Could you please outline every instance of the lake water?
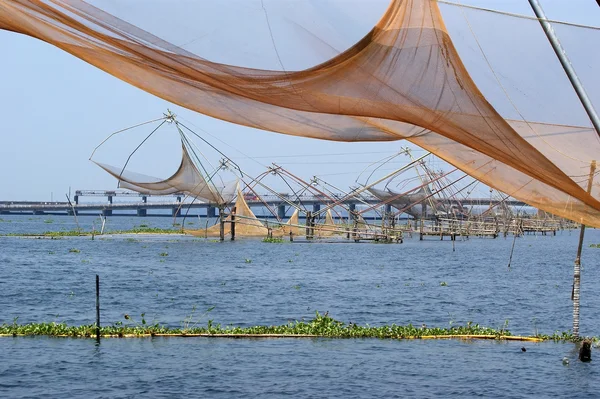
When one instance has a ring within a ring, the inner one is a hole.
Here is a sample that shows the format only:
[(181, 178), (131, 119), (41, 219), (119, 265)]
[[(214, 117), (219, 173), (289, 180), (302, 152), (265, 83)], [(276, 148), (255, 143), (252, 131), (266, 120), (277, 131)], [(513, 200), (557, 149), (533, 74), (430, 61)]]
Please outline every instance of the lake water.
[[(140, 323), (142, 312), (147, 320), (175, 327), (206, 324), (208, 320), (225, 325), (271, 325), (312, 318), (316, 310), (342, 321), (373, 325), (396, 323), (445, 327), (470, 321), (495, 328), (506, 326), (516, 335), (570, 330), (572, 323), (571, 283), (578, 231), (563, 231), (554, 236), (527, 236), (517, 239), (511, 269), (507, 268), (512, 239), (472, 239), (452, 241), (406, 239), (404, 244), (336, 243), (263, 243), (256, 239), (222, 243), (183, 236), (114, 236), (49, 239), (0, 237), (0, 323), (55, 322), (90, 325), (95, 319), (95, 274), (101, 275), (102, 324), (124, 321), (124, 314), (132, 315), (132, 323)], [(99, 344), (87, 339), (0, 338), (0, 397), (182, 397), (279, 397), (283, 396), (320, 397), (378, 397), (487, 396), (504, 397), (597, 397), (594, 381), (598, 376), (598, 363), (579, 363), (574, 344), (501, 342), (345, 340), (320, 339), (201, 339), (179, 338), (105, 339)], [(600, 300), (597, 295), (600, 250), (588, 246), (600, 242), (600, 232), (588, 228), (583, 252), (581, 335), (598, 335), (600, 328)], [(76, 227), (72, 216), (0, 216), (0, 234), (66, 230)], [(152, 227), (171, 227), (172, 218), (110, 217), (106, 229), (126, 229), (143, 223)], [(89, 229), (95, 217), (79, 217), (79, 223)], [(560, 359), (571, 358), (566, 367)]]

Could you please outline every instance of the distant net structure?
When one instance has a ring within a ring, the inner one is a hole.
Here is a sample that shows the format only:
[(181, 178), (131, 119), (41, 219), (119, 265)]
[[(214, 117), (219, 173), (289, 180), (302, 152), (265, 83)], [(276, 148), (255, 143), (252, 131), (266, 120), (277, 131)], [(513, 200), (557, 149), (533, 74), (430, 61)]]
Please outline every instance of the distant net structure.
[[(321, 16), (326, 14), (341, 22), (351, 11), (341, 3), (326, 1), (292, 10), (279, 3), (266, 1), (228, 2), (223, 10), (201, 8), (217, 5), (194, 5), (188, 2), (115, 2), (71, 0), (13, 0), (0, 2), (0, 29), (26, 34), (54, 45), (127, 82), (164, 99), (215, 118), (255, 128), (292, 135), (339, 141), (388, 141), (404, 139), (427, 150), (483, 183), (546, 212), (600, 228), (600, 184), (596, 164), (600, 151), (600, 139), (586, 117), (538, 22), (429, 0), (392, 0), (376, 23), (353, 43), (343, 42), (344, 32), (331, 29)], [(600, 100), (598, 78), (600, 35), (598, 28), (552, 23), (595, 104)], [(276, 56), (278, 67), (261, 65), (255, 55), (268, 48)], [(146, 188), (169, 190), (164, 181), (145, 181)], [(253, 20), (266, 34), (246, 36)], [(237, 36), (244, 39), (248, 48), (237, 48), (227, 40)], [(242, 9), (245, 20), (236, 31), (232, 22)], [(297, 35), (278, 34), (278, 27), (287, 24)], [(125, 184), (144, 187), (122, 174), (117, 174)], [(222, 196), (232, 191), (224, 188), (211, 193)], [(189, 173), (183, 161), (179, 174)]]

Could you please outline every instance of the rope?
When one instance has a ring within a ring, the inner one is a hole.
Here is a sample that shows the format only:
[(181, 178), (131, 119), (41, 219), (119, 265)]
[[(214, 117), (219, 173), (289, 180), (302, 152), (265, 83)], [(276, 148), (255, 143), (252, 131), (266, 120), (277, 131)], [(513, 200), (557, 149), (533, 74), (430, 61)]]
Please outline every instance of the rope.
[[(481, 7), (474, 6), (470, 5), (466, 5), (446, 0), (435, 0), (439, 3), (457, 7), (466, 8), (498, 14), (517, 18), (530, 20), (539, 21), (538, 18), (521, 14), (514, 13)], [(570, 26), (589, 29), (596, 30), (600, 30), (600, 27), (593, 26), (562, 21), (549, 19), (546, 19), (548, 22)]]

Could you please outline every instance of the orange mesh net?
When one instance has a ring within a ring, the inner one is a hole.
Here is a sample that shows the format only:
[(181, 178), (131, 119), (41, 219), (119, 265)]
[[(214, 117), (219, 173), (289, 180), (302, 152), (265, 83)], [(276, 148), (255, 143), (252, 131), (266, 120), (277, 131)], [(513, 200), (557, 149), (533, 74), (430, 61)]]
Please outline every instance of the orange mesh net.
[[(260, 220), (258, 220), (247, 204), (242, 193), (238, 187), (237, 194), (237, 198), (235, 204), (236, 211), (235, 226), (235, 235), (241, 237), (266, 237), (268, 233), (268, 229), (263, 224)], [(220, 236), (220, 223), (216, 224), (206, 229), (192, 230), (185, 230), (185, 233), (191, 234), (195, 236), (217, 237)], [(231, 214), (225, 219), (224, 232), (225, 235), (231, 235), (231, 222), (232, 218)]]
[(488, 185), (546, 211), (600, 228), (600, 185), (595, 182), (589, 194), (587, 188), (596, 171), (590, 166), (600, 153), (600, 141), (592, 128), (508, 120), (502, 117), (477, 87), (459, 56), (442, 18), (438, 3), (432, 0), (393, 0), (376, 26), (352, 47), (325, 62), (307, 69), (295, 71), (273, 71), (247, 68), (209, 61), (81, 0), (14, 0), (0, 2), (0, 28), (32, 36), (52, 44), (129, 83), (172, 102), (216, 118), (251, 127), (293, 135), (340, 141), (379, 141), (405, 139), (430, 151)]

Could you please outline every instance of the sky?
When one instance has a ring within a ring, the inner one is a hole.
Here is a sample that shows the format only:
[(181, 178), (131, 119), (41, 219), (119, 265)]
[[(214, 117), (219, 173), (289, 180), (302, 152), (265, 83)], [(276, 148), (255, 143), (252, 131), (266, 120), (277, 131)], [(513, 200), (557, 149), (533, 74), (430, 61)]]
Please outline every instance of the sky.
[[(63, 200), (69, 190), (110, 190), (116, 188), (116, 180), (88, 160), (95, 147), (111, 133), (132, 125), (158, 118), (169, 108), (186, 124), (234, 160), (251, 175), (257, 175), (274, 161), (306, 179), (316, 174), (342, 188), (348, 188), (370, 164), (407, 146), (407, 142), (367, 143), (339, 143), (286, 136), (230, 124), (189, 111), (135, 88), (56, 48), (31, 38), (0, 30), (0, 47), (4, 51), (0, 68), (0, 105), (4, 115), (0, 130), (0, 200)], [(280, 58), (286, 68), (290, 65), (305, 67), (332, 56), (335, 49), (342, 50), (360, 38), (384, 12), (387, 0), (347, 0), (264, 0), (275, 43), (301, 43), (314, 49), (315, 59), (298, 59), (293, 46), (283, 45), (274, 51), (260, 1), (244, 0), (245, 8), (240, 11), (231, 0), (211, 9), (196, 10), (206, 16), (210, 10), (210, 24), (203, 26), (199, 35), (189, 35), (190, 43), (178, 43), (211, 60), (222, 62), (244, 61), (245, 66), (281, 69)], [(164, 178), (174, 171), (179, 161), (176, 136), (168, 128), (165, 134), (161, 131), (136, 158), (132, 166), (146, 169), (138, 171)], [(549, 18), (591, 25), (600, 25), (600, 9), (595, 0), (541, 0)], [(124, 154), (130, 152), (149, 131), (139, 128), (123, 139), (102, 147), (97, 160), (122, 166)], [(139, 22), (158, 20), (165, 15), (158, 9), (167, 5), (176, 13), (190, 13), (190, 6), (208, 3), (185, 0), (154, 0), (144, 13), (135, 14)], [(462, 0), (463, 3), (533, 16), (527, 0)], [(307, 35), (292, 27), (287, 18), (293, 12), (292, 21), (306, 27), (317, 36), (324, 35), (332, 40), (325, 46), (306, 40)], [(139, 4), (139, 0), (123, 3), (113, 0), (93, 0), (94, 4), (126, 13), (123, 4)], [(176, 43), (178, 31), (184, 37), (192, 27), (176, 23), (180, 31), (164, 29), (164, 36)], [(381, 169), (382, 173), (408, 161), (407, 157), (399, 157), (398, 162)], [(308, 13), (311, 7), (319, 9), (318, 18)], [(415, 157), (424, 154), (415, 148)]]

